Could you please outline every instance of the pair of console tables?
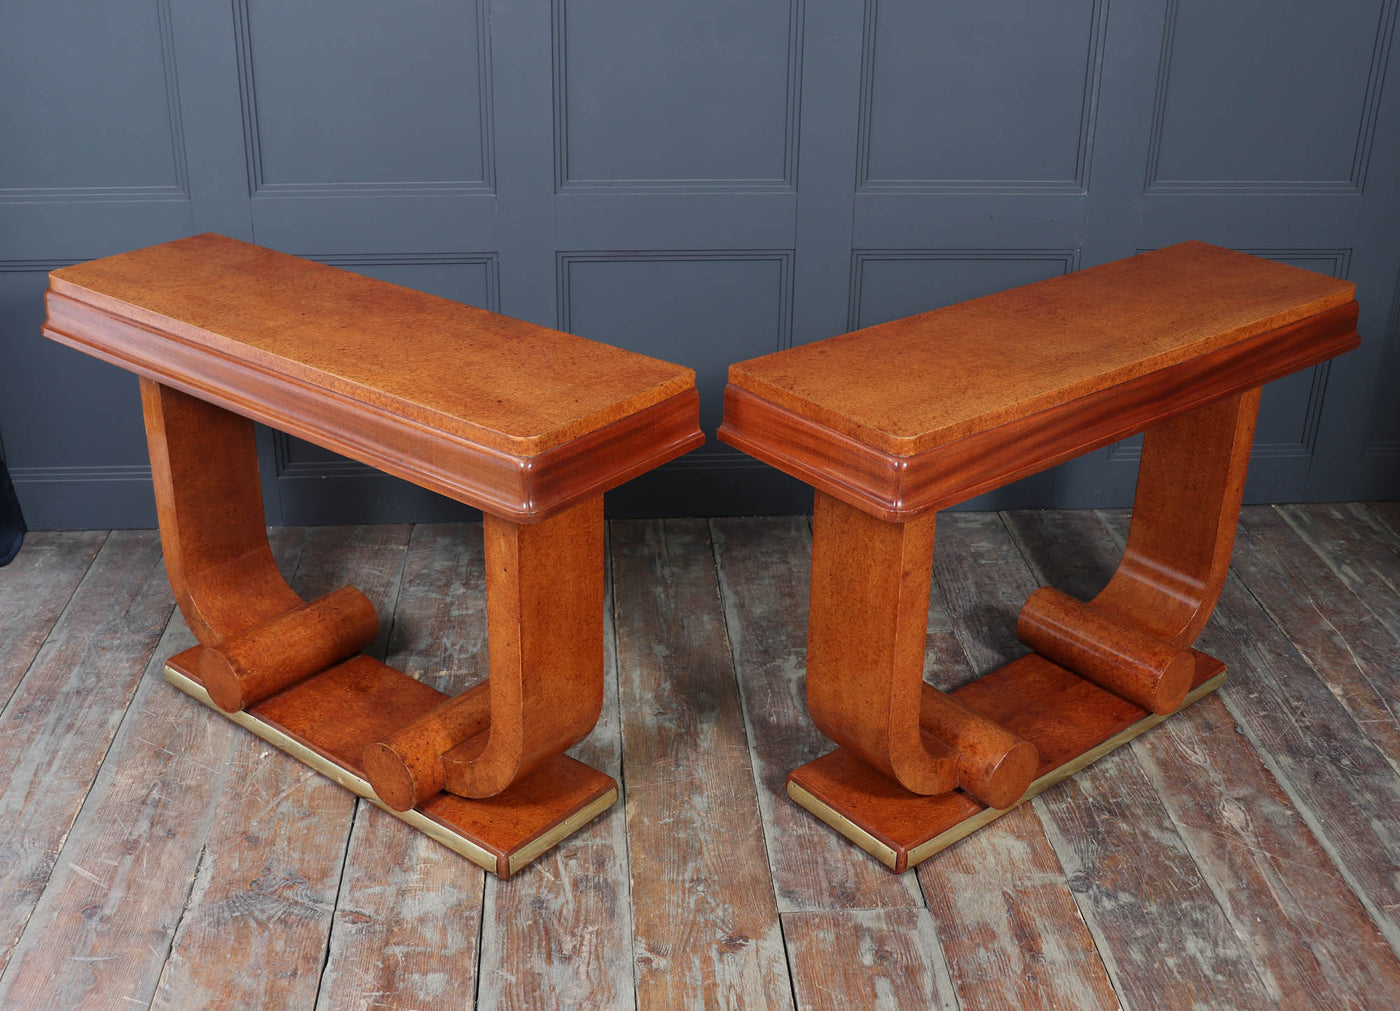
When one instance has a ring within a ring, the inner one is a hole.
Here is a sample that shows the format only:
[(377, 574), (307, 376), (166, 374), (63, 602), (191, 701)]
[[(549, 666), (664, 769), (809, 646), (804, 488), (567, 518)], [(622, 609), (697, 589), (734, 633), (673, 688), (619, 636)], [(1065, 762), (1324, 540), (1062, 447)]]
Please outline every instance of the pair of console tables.
[[(52, 272), (45, 335), (139, 374), (163, 544), (175, 598), (201, 645), (170, 658), (165, 676), (184, 692), (504, 878), (608, 808), (618, 797), (614, 780), (563, 754), (591, 730), (602, 706), (603, 492), (702, 443), (692, 370), (216, 235), (201, 235)], [(732, 366), (720, 438), (816, 488), (807, 689), (813, 721), (839, 748), (792, 773), (787, 790), (796, 801), (898, 872), (917, 863), (1128, 740), (1223, 681), (1223, 664), (1189, 648), (1210, 614), (1228, 566), (1261, 384), (1357, 346), (1352, 284), (1199, 243), (1187, 243)], [(251, 422), (261, 421), (484, 511), (489, 679), (451, 698), (361, 652), (379, 632), (374, 607), (352, 586), (304, 602), (277, 573), (267, 541)], [(1147, 431), (1129, 544), (1113, 581), (1088, 604), (1042, 588), (1022, 608), (1017, 633), (1034, 652), (949, 694), (921, 681), (936, 510), (1141, 430)]]

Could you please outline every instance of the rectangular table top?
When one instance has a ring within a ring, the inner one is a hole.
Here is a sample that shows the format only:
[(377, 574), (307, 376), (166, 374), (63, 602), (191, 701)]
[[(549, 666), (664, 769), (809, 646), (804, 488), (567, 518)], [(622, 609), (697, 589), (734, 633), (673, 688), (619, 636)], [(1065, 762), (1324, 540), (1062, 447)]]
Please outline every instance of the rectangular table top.
[(1354, 286), (1348, 282), (1199, 242), (1189, 242), (731, 365), (719, 439), (878, 517), (895, 522), (960, 502), (1228, 395), (1248, 390), (1356, 347)]
[(735, 364), (729, 368), (729, 383), (890, 454), (909, 456), (1209, 352), (1353, 301), (1353, 283), (1199, 242), (1188, 242)]
[(521, 520), (538, 519), (658, 465), (702, 443), (692, 369), (215, 234), (203, 234), (52, 271), (45, 336), (493, 513)]
[(55, 270), (51, 275), (51, 290), (153, 329), (315, 386), (387, 408), (516, 456), (535, 455), (693, 387), (694, 370), (636, 353), (215, 234), (204, 234)]

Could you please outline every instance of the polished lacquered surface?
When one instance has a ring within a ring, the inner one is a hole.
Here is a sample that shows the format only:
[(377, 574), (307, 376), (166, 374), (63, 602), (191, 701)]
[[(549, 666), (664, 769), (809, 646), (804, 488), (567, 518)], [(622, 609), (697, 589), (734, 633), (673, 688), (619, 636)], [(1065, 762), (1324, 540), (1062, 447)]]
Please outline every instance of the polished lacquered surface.
[(1199, 242), (1188, 242), (731, 365), (729, 384), (896, 457), (912, 455), (1180, 363), (1351, 302), (1355, 286), (1327, 276)]
[(52, 291), (138, 324), (283, 376), (389, 411), (490, 448), (519, 456), (534, 456), (693, 388), (691, 369), (222, 236), (205, 234), (59, 269), (51, 273)]

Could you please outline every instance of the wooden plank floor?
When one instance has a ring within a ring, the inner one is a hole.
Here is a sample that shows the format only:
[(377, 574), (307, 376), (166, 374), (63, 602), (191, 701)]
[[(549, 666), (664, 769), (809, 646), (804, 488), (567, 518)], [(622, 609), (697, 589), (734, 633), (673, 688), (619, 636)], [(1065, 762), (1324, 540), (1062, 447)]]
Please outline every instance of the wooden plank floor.
[[(785, 773), (828, 749), (805, 715), (803, 680), (810, 526), (806, 517), (612, 522), (605, 638), (608, 693), (599, 727), (574, 753), (622, 780), (622, 802), (511, 881), (498, 881), (183, 696), (159, 677), (163, 660), (194, 641), (173, 606), (153, 532), (33, 533), (0, 586), (0, 1008), (780, 1008), (1400, 1008), (1400, 507), (1350, 504), (1246, 509), (1231, 576), (1201, 646), (1230, 665), (1224, 689), (911, 873), (896, 878), (785, 799)], [(365, 590), (384, 616), (375, 654), (442, 690), (456, 693), (485, 676), (480, 526), (275, 529), (273, 550), (295, 588), (312, 596), (349, 581)], [(1123, 512), (954, 513), (940, 517), (929, 628), (928, 679), (950, 689), (1020, 654), (1012, 629), (1019, 602), (1042, 582), (1088, 597), (1107, 580), (1127, 533)]]

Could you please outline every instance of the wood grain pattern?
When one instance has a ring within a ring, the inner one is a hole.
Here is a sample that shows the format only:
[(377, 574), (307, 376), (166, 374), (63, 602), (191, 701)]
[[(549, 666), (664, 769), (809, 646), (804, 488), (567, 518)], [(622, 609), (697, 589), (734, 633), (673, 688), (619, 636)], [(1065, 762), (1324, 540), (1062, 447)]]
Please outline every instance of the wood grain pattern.
[(165, 564), (180, 611), (201, 644), (214, 645), (302, 604), (279, 571), (269, 548), (263, 509), (253, 426), (247, 419), (143, 378), (140, 387)]
[(157, 383), (300, 437), (499, 516), (529, 523), (587, 500), (703, 443), (692, 370), (229, 239), (206, 234), (65, 269), (52, 275), (44, 335)]
[[(1328, 993), (1343, 1007), (1385, 1006), (1378, 994), (1396, 992), (1397, 959), (1269, 771), (1235, 730), (1232, 717), (1218, 698), (1199, 702), (1187, 719), (1172, 720), (1134, 745), (1135, 754), (1232, 926), (1253, 959), (1271, 999), (1289, 1007), (1314, 1007), (1317, 993)], [(1101, 516), (1091, 513), (1044, 514), (1026, 513), (1010, 517), (1018, 542), (1040, 574), (1084, 593), (1093, 589), (1119, 547)], [(1273, 510), (1245, 510), (1243, 528), (1257, 518), (1273, 516)], [(1238, 560), (1254, 551), (1246, 535), (1235, 552)], [(1289, 553), (1312, 555), (1295, 537)]]
[(692, 388), (693, 371), (684, 367), (215, 234), (203, 234), (56, 270), (50, 275), (53, 292), (168, 335), (216, 355), (244, 361), (249, 368), (350, 399), (515, 456), (535, 456)]
[(520, 525), (488, 515), (484, 519), (484, 548), (487, 571), (491, 724), (484, 741), (473, 739), (443, 755), (449, 792), (466, 797), (494, 797), (588, 735), (600, 714), (603, 695), (603, 652), (604, 538), (602, 497), (595, 497), (536, 525)]
[[(1193, 1000), (1230, 1006), (1265, 1006), (1262, 986), (1231, 932), (1219, 907), (1133, 757), (1136, 746), (1113, 753), (1074, 778), (1045, 792), (1032, 803), (1063, 867), (1068, 884), (1104, 958), (1116, 990), (1133, 1006), (1190, 1006)], [(935, 561), (935, 578), (942, 585), (959, 636), (975, 665), (997, 662), (1015, 642), (1010, 618), (999, 614), (1019, 611), (1019, 603), (1039, 581), (999, 516), (974, 514), (947, 518), (941, 535), (947, 548)], [(1104, 576), (1114, 563), (1115, 547), (1099, 547)], [(1183, 937), (1211, 939), (1184, 946)], [(1075, 546), (1058, 548), (1071, 558)], [(986, 611), (998, 612), (998, 620), (987, 620)], [(1190, 719), (1190, 710), (1172, 719)]]
[(1031, 595), (1018, 614), (1017, 638), (1041, 655), (1151, 712), (1168, 715), (1179, 707), (1191, 686), (1195, 664), (1191, 652), (1157, 640), (1131, 625), (1113, 621), (1095, 607), (1050, 587), (1042, 587)]
[[(153, 1001), (154, 1007), (212, 1007), (305, 1006), (313, 1005), (341, 877), (356, 797), (251, 735), (242, 733), (231, 757), (229, 786), (219, 800), (193, 891), (193, 910), (181, 920)], [(360, 587), (380, 613), (393, 614), (410, 528), (399, 526), (350, 528), (320, 528), (312, 533), (294, 585), (300, 594), (311, 598), (350, 582)], [(372, 652), (383, 654), (384, 629)]]
[(874, 769), (913, 792), (927, 795), (947, 793), (959, 784), (958, 753), (952, 741), (926, 740), (920, 729), (921, 678), (928, 607), (928, 573), (934, 549), (934, 516), (902, 524), (885, 523), (818, 491), (813, 521), (812, 587), (808, 635), (806, 696), (813, 722), (824, 735)]
[(1102, 961), (1032, 804), (1024, 806), (918, 867), (917, 872), (962, 1010), (1013, 1011), (1029, 1008), (1115, 1009), (1120, 1006)]
[(1278, 506), (1278, 512), (1299, 536), (1352, 592), (1356, 601), (1376, 616), (1396, 638), (1400, 638), (1400, 511), (1391, 503), (1362, 504), (1361, 503)]
[(1116, 989), (1128, 1006), (1266, 1008), (1274, 1005), (1248, 953), (1240, 943), (1213, 892), (1202, 877), (1176, 827), (1146, 779), (1131, 750), (1125, 748), (1040, 798), (1042, 821), (1060, 857), (1068, 883), (1101, 946), (1106, 947), (1112, 960), (1105, 959)]
[[(686, 821), (695, 837), (658, 824), (646, 837), (647, 859), (683, 880), (689, 905), (673, 909), (628, 892), (643, 849), (620, 806), (511, 880), (481, 890), (482, 872), (367, 805), (360, 805), (337, 887), (330, 882), (339, 851), (308, 853), (305, 793), (261, 806), (257, 825), (226, 823), (231, 796), (268, 782), (240, 752), (248, 736), (155, 678), (163, 655), (193, 640), (176, 614), (156, 652), (100, 651), (74, 613), (100, 614), (117, 581), (108, 544), (43, 647), (31, 677), (58, 655), (94, 658), (70, 687), (35, 694), (1, 721), (9, 734), (43, 722), (71, 740), (67, 754), (102, 745), (119, 714), (93, 670), (128, 684), (147, 668), (90, 790), (78, 779), (58, 784), (77, 815), (5, 970), (0, 970), (0, 1006), (201, 1006), (171, 986), (190, 972), (165, 960), (173, 934), (204, 931), (203, 958), (285, 978), (260, 984), (235, 976), (229, 1003), (268, 993), (267, 1005), (446, 1007), (477, 1006), (635, 1006), (634, 955), (655, 975), (663, 968), (652, 947), (633, 949), (631, 915), (691, 964), (725, 941), (714, 895), (732, 899), (732, 863), (698, 858), (760, 832), (751, 801), (737, 816)], [(933, 926), (909, 908), (865, 909), (898, 894), (866, 891), (841, 865), (802, 887), (830, 904), (813, 929), (787, 915), (782, 940), (799, 1002), (862, 1007), (913, 982), (936, 981), (913, 1006), (954, 999), (960, 1008), (1161, 1006), (1195, 967), (1222, 962), (1220, 936), (1229, 936), (1260, 984), (1216, 1000), (1223, 968), (1198, 997), (1206, 1006), (1359, 1007), (1389, 1010), (1397, 989), (1394, 932), (1394, 773), (1258, 600), (1260, 586), (1232, 577), (1205, 637), (1236, 641), (1231, 685), (1121, 751), (1128, 787), (1105, 775), (1092, 799), (1065, 805), (1086, 841), (1071, 838), (1046, 806), (1061, 786), (898, 879), (814, 823), (843, 863), (926, 895)], [(750, 681), (762, 646), (768, 693), (786, 706), (775, 726), (792, 741), (817, 737), (800, 710), (801, 623), (770, 643), (764, 634), (801, 594), (804, 520), (714, 520), (711, 530), (745, 530), (767, 544), (754, 555), (698, 536), (657, 540), (660, 569), (708, 575), (717, 565), (730, 646), (721, 641), (718, 616), (654, 628), (650, 619), (719, 606), (642, 577), (631, 580), (645, 607), (618, 616), (628, 640), (622, 674), (635, 685), (627, 657), (640, 657), (658, 690), (688, 676), (684, 710), (655, 693), (644, 718), (678, 740), (691, 740), (723, 700), (722, 656), (736, 657), (748, 727), (768, 719)], [(947, 691), (1013, 655), (1017, 595), (1040, 575), (1080, 597), (1092, 597), (1112, 571), (1128, 528), (1124, 513), (945, 515), (928, 623), (930, 675)], [(446, 692), (464, 689), (483, 675), (480, 527), (416, 528), (405, 565), (388, 658)], [(347, 577), (343, 552), (384, 556), (385, 545), (350, 531), (320, 531), (296, 588), (312, 594)], [(1353, 544), (1342, 568), (1362, 580), (1382, 569), (1388, 541), (1365, 547), (1385, 527), (1373, 507), (1359, 507), (1353, 533), (1317, 544)], [(678, 753), (711, 770), (749, 754), (764, 793), (760, 742), (710, 737)], [(636, 763), (607, 764), (615, 707), (609, 695), (600, 727), (575, 753), (622, 775), (637, 803)], [(782, 878), (775, 821), (783, 806), (757, 809), (773, 855), (742, 883), (759, 896)], [(1295, 554), (1315, 548), (1280, 531), (1265, 572), (1310, 571)], [(6, 827), (37, 774), (11, 764)], [(273, 531), (279, 569), (302, 552), (304, 531)], [(1342, 626), (1359, 656), (1377, 626), (1368, 619)], [(232, 889), (193, 883), (223, 879), (238, 852), (250, 862)], [(1130, 830), (1146, 798), (1157, 808), (1146, 843)], [(720, 971), (710, 1004), (746, 1002)], [(642, 1007), (687, 989), (648, 981)], [(1180, 849), (1156, 837), (1174, 830), (1198, 877), (1182, 879)], [(14, 567), (0, 572), (2, 589), (24, 595), (37, 572), (11, 583)], [(652, 564), (646, 549), (620, 564), (635, 574)], [(684, 815), (689, 780), (665, 799)], [(1178, 884), (1189, 901), (1178, 918), (1169, 891)], [(1220, 913), (1202, 916), (1202, 881)], [(640, 809), (659, 823), (673, 814), (658, 804)], [(270, 859), (266, 840), (277, 834), (288, 846)], [(1352, 511), (1304, 506), (1340, 520)], [(737, 725), (731, 693), (722, 724)], [(69, 630), (89, 641), (75, 655)], [(151, 586), (165, 585), (152, 556)], [(22, 817), (15, 831), (41, 838)], [(1143, 956), (1175, 943), (1167, 959)]]
[(886, 909), (853, 911), (799, 912), (783, 914), (784, 935), (791, 957), (796, 1001), (802, 1009), (895, 1008), (957, 1009), (959, 1005), (949, 984), (927, 910)]
[[(478, 1006), (487, 1007), (633, 1008), (634, 1002), (631, 899), (626, 818), (621, 804), (544, 855), (522, 873), (507, 880), (487, 879), (483, 918)], [(601, 716), (593, 732), (570, 752), (574, 757), (622, 781), (621, 724), (611, 582), (609, 578), (604, 634), (605, 692)]]
[[(1214, 619), (1201, 639), (1235, 671), (1234, 688), (1221, 696), (1241, 730), (1261, 757), (1394, 948), (1400, 949), (1400, 897), (1393, 877), (1376, 874), (1376, 860), (1395, 861), (1400, 847), (1400, 781), (1386, 759), (1370, 741), (1237, 575), (1228, 578)], [(1105, 520), (1117, 537), (1123, 536), (1122, 517), (1107, 513)]]
[[(165, 656), (195, 644), (194, 636), (176, 612), (156, 646), (98, 776), (60, 852), (54, 871), (0, 981), (0, 1006), (21, 1006), (21, 1001), (41, 1000), (49, 1007), (92, 1007), (150, 1003), (193, 883), (218, 799), (227, 787), (231, 755), (242, 732), (170, 688), (161, 675)], [(282, 571), (295, 572), (306, 537), (305, 531), (289, 528), (270, 531), (273, 550)]]
[(1170, 722), (1138, 747), (1136, 756), (1257, 968), (1272, 1000), (1287, 1008), (1314, 1009), (1321, 994), (1342, 1007), (1387, 1009), (1400, 991), (1400, 961), (1278, 784), (1234, 727), (1234, 719), (1220, 700), (1207, 699), (1186, 720)]
[(6, 830), (0, 833), (0, 965), (8, 961), (17, 939), (44, 888), (64, 840), (101, 765), (118, 724), (174, 608), (154, 531), (112, 532), (0, 716), (0, 806)]
[(1251, 509), (1242, 514), (1234, 568), (1276, 624), (1287, 629), (1290, 641), (1395, 770), (1400, 774), (1400, 680), (1396, 676), (1400, 655), (1400, 642), (1314, 551), (1308, 550), (1281, 514), (1273, 509)]
[[(318, 1006), (335, 1009), (369, 999), (421, 1009), (462, 1007), (462, 996), (476, 991), (485, 874), (455, 854), (369, 804), (358, 804), (320, 983)], [(485, 581), (480, 525), (446, 524), (414, 527), (404, 556), (402, 580), (386, 650), (386, 661), (445, 694), (457, 695), (486, 677)]]
[(924, 512), (948, 507), (1167, 420), (1330, 358), (1357, 347), (1355, 303), (1114, 386), (1025, 415), (909, 456), (896, 455), (761, 397), (731, 381), (725, 393), (725, 423), (717, 433), (722, 440), (842, 500), (890, 521), (910, 519)]
[(26, 536), (23, 550), (6, 568), (0, 583), (0, 627), (6, 631), (0, 639), (0, 709), (7, 702), (78, 586), (106, 538), (105, 531), (33, 531)]
[(884, 452), (906, 457), (1098, 392), (1351, 303), (1355, 285), (1331, 277), (1198, 242), (1184, 243), (732, 365), (730, 382)]
[(789, 771), (827, 752), (830, 743), (812, 726), (806, 710), (804, 687), (806, 621), (810, 570), (810, 528), (807, 518), (716, 518), (710, 525), (733, 661), (743, 699), (751, 759), (758, 773), (758, 795), (779, 909), (783, 912), (845, 908), (857, 903), (865, 908), (918, 906), (922, 901), (914, 881), (906, 876), (893, 877), (788, 800), (784, 786)]
[(636, 990), (639, 1007), (791, 1007), (792, 999), (776, 906), (765, 863), (761, 820), (706, 527), (703, 521), (613, 521), (611, 529), (622, 717), (623, 763), (631, 783), (625, 799), (633, 887)]
[(202, 650), (199, 665), (200, 679), (216, 705), (230, 713), (252, 706), (276, 693), (353, 656), (377, 637), (379, 630), (377, 615), (368, 600), (354, 587), (341, 587), (315, 600), (307, 602)]
[(1233, 576), (1227, 582), (1217, 609), (1218, 618), (1201, 639), (1236, 672), (1234, 690), (1223, 696), (1228, 709), (1359, 896), (1393, 948), (1400, 949), (1400, 886), (1391, 874), (1376, 874), (1378, 854), (1392, 862), (1400, 861), (1400, 778), (1281, 631), (1273, 624), (1249, 590)]

